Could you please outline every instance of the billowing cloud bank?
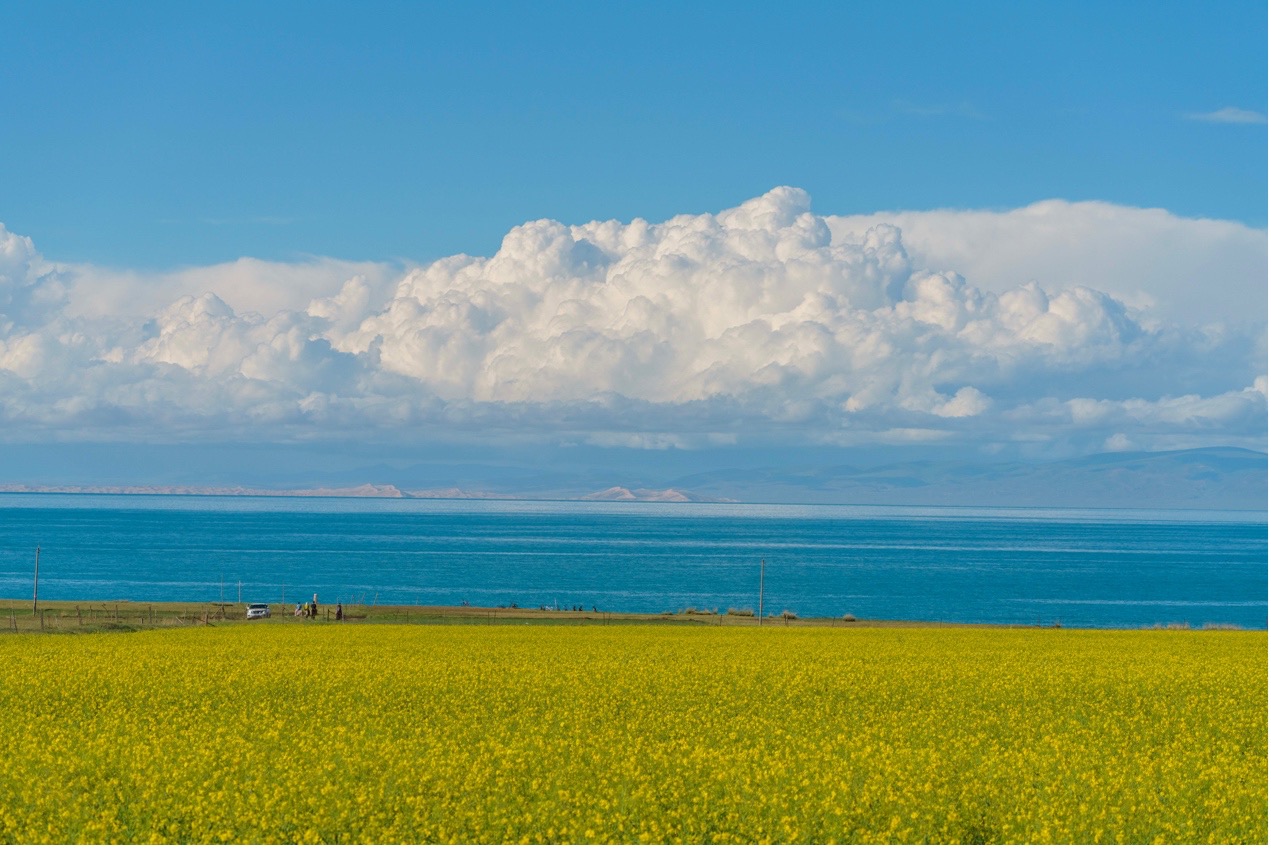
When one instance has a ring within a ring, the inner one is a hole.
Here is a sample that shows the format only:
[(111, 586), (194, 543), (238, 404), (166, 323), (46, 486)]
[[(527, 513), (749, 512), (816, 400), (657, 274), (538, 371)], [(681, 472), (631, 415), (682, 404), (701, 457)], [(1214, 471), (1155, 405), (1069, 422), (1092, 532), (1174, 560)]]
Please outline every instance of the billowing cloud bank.
[(1000, 293), (1032, 278), (1050, 290), (1082, 286), (1106, 292), (1123, 302), (1144, 308), (1143, 319), (1198, 323), (1221, 320), (1230, 323), (1254, 322), (1265, 324), (1267, 309), (1267, 233), (1231, 221), (1178, 218), (1161, 209), (1138, 209), (1097, 202), (1044, 201), (1006, 212), (972, 211), (903, 212), (826, 218), (836, 240), (852, 240), (879, 222), (901, 227), (909, 257), (917, 266), (955, 269), (980, 288)]
[[(851, 444), (958, 439), (978, 444), (1040, 442), (1086, 449), (1231, 444), (1266, 447), (1265, 315), (1248, 322), (1179, 320), (1169, 307), (1170, 290), (1146, 278), (1125, 281), (1120, 299), (1099, 286), (1048, 284), (1047, 266), (1006, 286), (992, 253), (1010, 254), (1007, 267), (1027, 267), (1018, 232), (1031, 233), (1039, 263), (1081, 248), (1076, 225), (1047, 237), (1045, 221), (998, 239), (951, 212), (948, 239), (979, 268), (996, 267), (994, 285), (983, 285), (933, 261), (941, 239), (930, 217), (922, 222), (921, 252), (910, 250), (903, 228), (883, 220), (828, 218), (813, 214), (804, 191), (782, 187), (720, 214), (683, 215), (662, 223), (607, 221), (574, 226), (543, 220), (515, 227), (492, 258), (454, 256), (411, 270), (317, 260), (292, 266), (249, 261), (151, 278), (46, 262), (28, 239), (0, 229), (0, 422), (8, 439), (153, 439), (472, 438), (494, 433), (615, 445), (686, 446), (751, 439)], [(1143, 235), (1128, 252), (1178, 251), (1179, 232), (1215, 252), (1214, 240), (1260, 243), (1265, 278), (1265, 232), (1165, 216), (1161, 244)], [(1266, 291), (1239, 268), (1257, 264), (1257, 252), (1234, 261), (1236, 279), (1195, 278), (1216, 302)], [(1097, 205), (1096, 213), (1123, 223), (1144, 212)], [(1051, 211), (1089, 226), (1078, 205), (1060, 204)]]

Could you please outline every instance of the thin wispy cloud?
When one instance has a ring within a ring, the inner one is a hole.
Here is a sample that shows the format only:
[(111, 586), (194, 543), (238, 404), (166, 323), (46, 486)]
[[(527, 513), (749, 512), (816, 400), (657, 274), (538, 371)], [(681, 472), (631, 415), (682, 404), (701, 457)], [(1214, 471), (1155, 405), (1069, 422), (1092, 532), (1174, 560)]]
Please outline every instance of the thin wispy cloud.
[(954, 103), (925, 103), (921, 104), (902, 100), (892, 102), (892, 111), (897, 114), (911, 117), (926, 118), (961, 118), (977, 120), (985, 120), (987, 116), (979, 109), (972, 104), (965, 101)]
[(1214, 111), (1205, 113), (1190, 113), (1185, 116), (1189, 120), (1223, 124), (1267, 125), (1267, 115), (1255, 111), (1232, 107), (1225, 107)]
[(884, 106), (869, 109), (839, 108), (834, 111), (835, 115), (848, 123), (864, 126), (875, 126), (906, 119), (960, 119), (983, 121), (988, 119), (988, 115), (969, 102), (947, 103), (918, 103), (902, 100), (896, 100)]
[(232, 217), (200, 217), (200, 221), (206, 224), (214, 226), (226, 226), (255, 225), (259, 224), (277, 226), (286, 226), (294, 223), (296, 219), (292, 217), (269, 215), (258, 215), (256, 216)]

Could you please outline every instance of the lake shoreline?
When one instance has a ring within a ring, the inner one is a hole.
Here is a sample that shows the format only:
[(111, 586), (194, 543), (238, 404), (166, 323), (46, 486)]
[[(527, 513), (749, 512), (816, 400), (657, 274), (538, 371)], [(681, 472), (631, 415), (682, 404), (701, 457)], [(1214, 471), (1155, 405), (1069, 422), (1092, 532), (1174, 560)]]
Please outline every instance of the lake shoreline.
[[(350, 604), (342, 607), (343, 620), (337, 620), (337, 605), (319, 604), (317, 619), (295, 615), (295, 604), (271, 603), (269, 619), (253, 620), (253, 624), (350, 624), (485, 625), (508, 624), (570, 625), (653, 624), (688, 626), (806, 628), (1051, 630), (1065, 628), (1084, 631), (1188, 630), (1266, 631), (1223, 623), (1172, 622), (1129, 628), (1095, 628), (1066, 626), (1061, 621), (1044, 623), (1003, 623), (875, 619), (851, 617), (806, 617), (765, 611), (762, 624), (753, 613), (687, 609), (673, 612), (651, 613), (613, 611), (455, 605)], [(42, 600), (34, 607), (31, 599), (0, 599), (0, 633), (133, 630), (200, 625), (247, 624), (245, 602), (152, 602), (125, 600)]]

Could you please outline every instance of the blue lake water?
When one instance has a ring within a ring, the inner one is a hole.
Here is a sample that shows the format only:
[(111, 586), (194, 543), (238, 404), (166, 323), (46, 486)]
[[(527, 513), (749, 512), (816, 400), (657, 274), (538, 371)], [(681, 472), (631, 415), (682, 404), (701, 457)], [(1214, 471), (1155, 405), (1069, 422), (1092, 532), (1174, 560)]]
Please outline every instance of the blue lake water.
[(558, 606), (655, 613), (686, 608), (757, 608), (761, 559), (764, 564), (765, 612), (872, 618), (1130, 628), (1181, 622), (1267, 628), (1268, 562), (1267, 515), (1261, 512), (914, 508), (777, 505), (638, 504), (361, 499), (0, 494), (0, 598), (30, 599), (35, 548), (39, 545), (41, 599), (128, 599), (136, 601), (300, 601), (317, 592), (321, 602)]

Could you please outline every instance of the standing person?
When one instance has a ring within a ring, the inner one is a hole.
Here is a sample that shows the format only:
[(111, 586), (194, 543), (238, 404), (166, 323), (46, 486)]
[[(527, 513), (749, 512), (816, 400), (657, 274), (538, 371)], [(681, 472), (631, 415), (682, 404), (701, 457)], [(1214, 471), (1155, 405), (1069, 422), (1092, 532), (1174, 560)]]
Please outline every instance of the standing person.
[(317, 593), (314, 593), (312, 600), (309, 606), (310, 617), (316, 619), (318, 615), (318, 598)]
[(342, 621), (343, 618), (342, 603), (338, 602), (337, 605), (335, 617), (337, 621)]

